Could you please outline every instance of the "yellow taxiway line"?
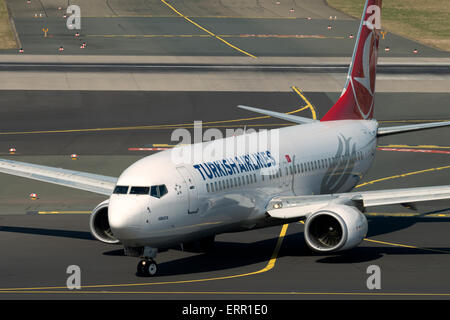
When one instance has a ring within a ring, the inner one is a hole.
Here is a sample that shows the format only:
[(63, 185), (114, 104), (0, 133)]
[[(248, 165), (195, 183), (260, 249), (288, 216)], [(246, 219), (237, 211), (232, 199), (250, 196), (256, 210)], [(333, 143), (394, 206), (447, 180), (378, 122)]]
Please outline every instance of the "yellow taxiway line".
[(93, 211), (38, 211), (38, 214), (41, 215), (46, 215), (63, 214), (89, 214)]
[(298, 34), (287, 34), (289, 35), (281, 34), (223, 34), (214, 36), (209, 34), (143, 34), (88, 34), (85, 36), (95, 38), (211, 38), (215, 37), (224, 38), (239, 38), (270, 39), (274, 38), (279, 39), (345, 39), (345, 37), (339, 36), (310, 35)]
[(442, 166), (444, 167), (439, 167), (422, 170), (410, 172), (402, 174), (387, 177), (373, 180), (368, 182), (363, 183), (356, 186), (355, 188), (357, 188), (383, 181), (406, 177), (423, 173), (432, 172), (446, 169), (450, 169), (450, 166)]
[(434, 252), (449, 254), (450, 254), (450, 251), (434, 249), (427, 248), (409, 245), (395, 243), (387, 242), (376, 240), (365, 238), (364, 241), (365, 241), (392, 246), (408, 248)]
[[(195, 128), (194, 123), (184, 123), (180, 124), (151, 125), (138, 126), (118, 127), (95, 128), (77, 129), (46, 130), (30, 131), (4, 132), (0, 132), (0, 135), (13, 135), (36, 134), (68, 133), (81, 132), (92, 132), (115, 131), (138, 130), (166, 129), (185, 128)], [(259, 116), (255, 117), (241, 118), (235, 119), (214, 121), (202, 122), (202, 128), (215, 127), (242, 127), (242, 125), (235, 125), (221, 126), (216, 124), (223, 124), (228, 123), (250, 121), (270, 118), (270, 116)], [(316, 119), (315, 110), (306, 98), (302, 94), (298, 94), (303, 98), (307, 105), (285, 113), (288, 114), (294, 114), (302, 111), (308, 108), (310, 109), (314, 119)], [(286, 123), (281, 124), (246, 124), (247, 127), (256, 126), (286, 126), (292, 124)]]
[(317, 120), (317, 114), (314, 107), (313, 106), (309, 101), (304, 95), (300, 89), (294, 86), (290, 87), (293, 89), (295, 93), (296, 93), (306, 102), (307, 106), (310, 110), (312, 114), (312, 118), (315, 120)]
[(417, 297), (424, 296), (450, 296), (450, 293), (422, 293), (382, 292), (297, 292), (293, 291), (287, 292), (274, 292), (266, 291), (268, 292), (260, 291), (253, 292), (245, 291), (84, 291), (80, 290), (52, 291), (48, 290), (48, 291), (41, 290), (37, 291), (31, 290), (11, 290), (7, 291), (0, 291), (0, 293), (30, 293), (34, 294), (38, 293), (47, 294), (168, 294), (172, 295), (176, 294), (183, 295), (294, 295), (313, 295), (318, 296), (323, 295), (344, 296), (413, 296)]
[[(158, 282), (140, 283), (122, 284), (114, 284), (92, 285), (82, 286), (81, 289), (96, 288), (126, 287), (144, 286), (157, 285), (178, 284), (193, 283), (210, 281), (230, 279), (244, 277), (258, 274), (263, 273), (269, 271), (274, 268), (278, 255), (282, 243), (287, 231), (288, 224), (284, 224), (281, 230), (274, 250), (269, 261), (265, 267), (259, 270), (252, 272), (241, 274), (226, 276), (210, 278), (187, 280), (174, 281)], [(47, 290), (68, 289), (65, 287), (37, 287), (35, 288), (1, 288), (0, 293), (6, 293), (17, 292), (24, 293), (30, 291), (34, 293), (39, 292), (39, 290)], [(55, 291), (47, 291), (51, 293)]]
[(214, 33), (203, 27), (186, 16), (177, 10), (171, 5), (164, 0), (160, 1), (165, 4), (168, 7), (174, 12), (185, 19), (187, 21), (204, 31), (213, 37), (214, 37), (232, 48), (246, 55), (255, 59), (257, 59), (257, 57), (233, 45)]

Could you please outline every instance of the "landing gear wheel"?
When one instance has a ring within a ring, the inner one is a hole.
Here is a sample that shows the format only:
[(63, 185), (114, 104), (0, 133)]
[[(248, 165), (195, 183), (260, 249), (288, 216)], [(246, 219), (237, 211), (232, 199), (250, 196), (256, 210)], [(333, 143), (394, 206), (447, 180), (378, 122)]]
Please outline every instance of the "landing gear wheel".
[(155, 261), (151, 259), (149, 260), (142, 260), (138, 263), (137, 268), (137, 275), (140, 276), (146, 276), (144, 277), (152, 276), (156, 275), (157, 271), (157, 265)]
[(146, 266), (146, 272), (147, 276), (152, 276), (156, 275), (157, 271), (157, 265), (155, 261), (153, 260), (149, 260)]

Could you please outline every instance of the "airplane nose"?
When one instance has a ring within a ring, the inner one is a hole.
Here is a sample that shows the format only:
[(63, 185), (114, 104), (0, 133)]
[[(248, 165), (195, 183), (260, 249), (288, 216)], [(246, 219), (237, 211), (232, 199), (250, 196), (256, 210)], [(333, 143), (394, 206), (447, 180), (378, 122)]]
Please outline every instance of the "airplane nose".
[(117, 196), (113, 195), (110, 199), (108, 209), (108, 218), (112, 233), (118, 239), (123, 242), (123, 241), (137, 239), (142, 225), (142, 216), (143, 212), (139, 202), (134, 199), (130, 199), (125, 196)]

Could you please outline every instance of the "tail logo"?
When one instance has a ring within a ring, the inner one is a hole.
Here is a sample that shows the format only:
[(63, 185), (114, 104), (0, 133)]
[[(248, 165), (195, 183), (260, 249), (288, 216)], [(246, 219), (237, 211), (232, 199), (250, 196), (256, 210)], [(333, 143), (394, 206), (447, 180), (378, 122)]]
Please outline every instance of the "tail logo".
[(337, 151), (333, 159), (332, 165), (328, 169), (321, 183), (321, 194), (329, 194), (338, 192), (343, 190), (342, 188), (347, 184), (350, 179), (352, 179), (352, 188), (359, 180), (358, 176), (353, 172), (356, 162), (356, 143), (351, 143), (352, 137), (346, 138), (341, 134), (338, 138), (339, 143)]
[(365, 41), (361, 52), (358, 52), (356, 57), (358, 62), (355, 65), (350, 79), (353, 93), (357, 108), (363, 119), (367, 119), (372, 116), (374, 104), (375, 80), (378, 46), (379, 37), (377, 30), (381, 30), (381, 8), (377, 5), (370, 5), (366, 11), (366, 18), (363, 23), (363, 28), (361, 34), (361, 40)]
[(361, 69), (357, 68), (353, 71), (360, 71), (351, 76), (351, 85), (356, 105), (363, 119), (368, 119), (372, 114), (374, 103), (375, 79), (375, 72), (377, 57), (377, 40), (374, 32), (372, 32), (367, 38), (365, 42), (361, 59)]

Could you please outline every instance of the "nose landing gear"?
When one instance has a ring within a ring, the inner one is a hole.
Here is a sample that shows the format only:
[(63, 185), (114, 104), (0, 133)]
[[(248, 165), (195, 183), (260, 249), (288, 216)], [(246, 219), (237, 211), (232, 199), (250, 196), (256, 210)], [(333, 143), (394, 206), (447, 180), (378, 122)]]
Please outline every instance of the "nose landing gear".
[(152, 259), (156, 257), (157, 252), (157, 248), (144, 247), (143, 253), (142, 256), (143, 259), (139, 261), (138, 265), (137, 266), (137, 275), (146, 277), (151, 276), (155, 276), (157, 272), (157, 263)]
[(142, 259), (144, 260), (140, 260), (137, 266), (137, 275), (140, 276), (146, 276), (144, 277), (152, 276), (156, 275), (157, 271), (157, 263), (152, 259)]

